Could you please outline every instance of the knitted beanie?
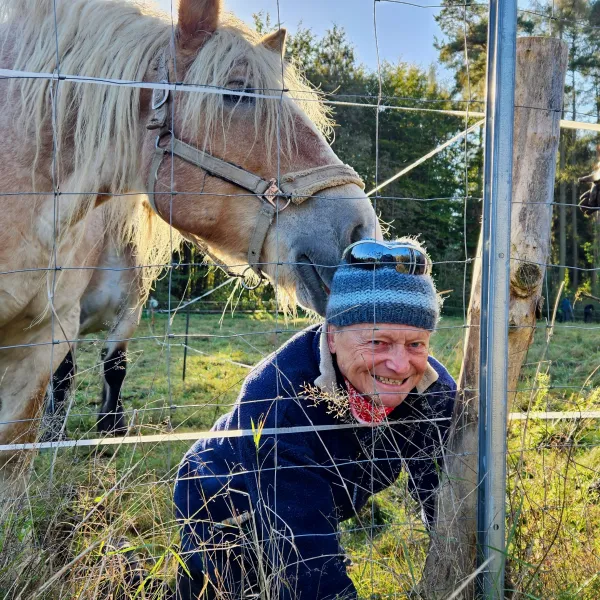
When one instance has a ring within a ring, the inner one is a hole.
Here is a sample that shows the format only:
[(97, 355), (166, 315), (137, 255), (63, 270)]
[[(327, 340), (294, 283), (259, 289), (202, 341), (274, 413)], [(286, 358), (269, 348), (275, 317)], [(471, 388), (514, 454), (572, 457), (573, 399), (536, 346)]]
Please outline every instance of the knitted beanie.
[[(431, 275), (412, 275), (398, 272), (394, 266), (360, 267), (342, 263), (337, 269), (333, 277), (326, 313), (327, 322), (338, 327), (343, 327), (363, 323), (389, 323), (406, 325), (433, 331), (439, 318), (440, 304)], [(424, 249), (413, 238), (394, 240), (395, 244), (399, 243), (410, 246), (423, 253)]]

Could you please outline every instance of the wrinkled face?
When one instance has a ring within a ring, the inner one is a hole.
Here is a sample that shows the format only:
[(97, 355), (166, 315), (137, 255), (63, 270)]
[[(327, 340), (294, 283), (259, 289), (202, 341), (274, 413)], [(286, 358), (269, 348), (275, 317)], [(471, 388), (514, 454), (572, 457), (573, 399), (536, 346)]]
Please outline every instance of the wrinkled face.
[(430, 331), (409, 326), (393, 324), (358, 324), (339, 328), (329, 325), (328, 332), (328, 341), (330, 352), (334, 354), (341, 373), (360, 393), (368, 395), (375, 401), (392, 408), (398, 406), (420, 381), (427, 367), (428, 362)]

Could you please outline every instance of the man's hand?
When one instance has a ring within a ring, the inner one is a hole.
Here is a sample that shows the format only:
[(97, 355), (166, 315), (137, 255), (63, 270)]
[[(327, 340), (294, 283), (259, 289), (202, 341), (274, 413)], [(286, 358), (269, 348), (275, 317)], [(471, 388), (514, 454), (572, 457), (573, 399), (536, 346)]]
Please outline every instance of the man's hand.
[(600, 170), (596, 169), (593, 173), (579, 179), (579, 183), (592, 183), (592, 187), (581, 196), (579, 206), (583, 213), (590, 216), (600, 209)]

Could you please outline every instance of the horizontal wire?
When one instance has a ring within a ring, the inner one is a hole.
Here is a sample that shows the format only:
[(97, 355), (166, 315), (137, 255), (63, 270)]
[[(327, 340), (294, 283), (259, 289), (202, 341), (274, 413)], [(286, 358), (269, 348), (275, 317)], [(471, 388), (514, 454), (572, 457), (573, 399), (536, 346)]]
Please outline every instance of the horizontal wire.
[[(173, 441), (178, 442), (204, 439), (205, 440), (227, 438), (253, 437), (257, 434), (256, 430), (248, 429), (227, 429), (229, 430), (158, 434), (154, 435), (137, 435), (120, 438), (103, 438), (40, 442), (8, 444), (0, 445), (0, 452), (24, 450), (42, 450), (46, 449), (125, 445)], [(373, 428), (370, 424), (355, 423), (351, 424), (317, 425), (306, 426), (265, 428), (261, 430), (261, 435), (274, 435), (304, 433), (311, 433), (325, 431), (364, 428)], [(449, 421), (450, 417), (441, 417), (426, 419), (411, 419), (395, 421), (391, 421), (385, 425), (410, 424)]]
[[(153, 195), (160, 196), (198, 196), (217, 197), (227, 199), (254, 198), (259, 199), (263, 197), (259, 194), (247, 192), (229, 193), (220, 192), (188, 191), (178, 190), (174, 187), (173, 190), (155, 191)], [(395, 196), (397, 195), (385, 196), (379, 195), (378, 200), (417, 201), (427, 202), (438, 201), (454, 201), (475, 200), (482, 200), (481, 196), (465, 196), (459, 195), (439, 197), (431, 197), (425, 198), (421, 197)], [(124, 197), (137, 197), (141, 195), (148, 195), (144, 192), (121, 192), (117, 193), (107, 192), (74, 191), (72, 192), (61, 192), (56, 194), (58, 196), (70, 196), (93, 195), (117, 198)], [(344, 201), (351, 201), (362, 202), (365, 198), (354, 196), (337, 196), (334, 198), (316, 193), (310, 197), (315, 198), (325, 201), (335, 202)], [(55, 194), (52, 191), (44, 192), (35, 191), (34, 190), (22, 192), (0, 192), (0, 197), (25, 196), (47, 196)], [(295, 197), (292, 193), (289, 197)]]
[[(394, 105), (340, 102), (326, 99), (330, 97), (344, 97), (378, 99), (378, 95), (340, 92), (322, 92), (318, 90), (311, 92), (289, 88), (261, 88), (261, 92), (272, 92), (273, 94), (260, 93), (256, 91), (238, 90), (221, 86), (203, 85), (181, 82), (170, 83), (115, 79), (90, 76), (64, 75), (57, 76), (51, 73), (29, 72), (10, 69), (0, 69), (0, 79), (16, 80), (21, 79), (58, 79), (78, 83), (87, 83), (125, 87), (135, 87), (143, 89), (152, 89), (189, 92), (214, 93), (221, 95), (251, 97), (281, 101), (281, 92), (292, 92), (306, 95), (306, 97), (300, 96), (299, 99), (309, 102), (321, 102), (387, 110), (388, 109), (412, 110), (416, 107), (399, 107)], [(408, 96), (390, 95), (381, 95), (382, 100), (397, 100), (430, 104), (485, 104), (484, 100), (452, 98), (436, 99)]]
[[(234, 200), (245, 198), (252, 198), (261, 199), (262, 195), (248, 192), (233, 193), (194, 191), (181, 191), (174, 188), (173, 190), (155, 191), (154, 196), (198, 196), (215, 197)], [(450, 201), (454, 202), (475, 201), (482, 201), (482, 196), (461, 196), (463, 195), (428, 197), (402, 196), (391, 195), (387, 196), (378, 195), (378, 201), (385, 200), (415, 202), (433, 202)], [(56, 193), (57, 196), (68, 196), (95, 195), (115, 198), (128, 197), (136, 197), (147, 194), (139, 192), (125, 192), (115, 193), (107, 192), (74, 191)], [(555, 201), (518, 201), (512, 200), (513, 205), (533, 205), (579, 207), (579, 203), (574, 203)], [(330, 202), (349, 201), (363, 202), (363, 198), (355, 196), (338, 196), (334, 198), (316, 193), (311, 198)], [(53, 195), (53, 192), (26, 191), (24, 192), (0, 192), (0, 197), (39, 196), (46, 196)], [(579, 183), (574, 180), (569, 183)], [(289, 197), (296, 197), (291, 193)], [(593, 165), (588, 168), (593, 169)]]
[[(70, 266), (42, 267), (19, 269), (0, 272), (0, 276), (21, 273), (58, 271), (129, 271), (148, 268), (162, 267), (166, 269), (178, 269), (184, 266), (218, 267), (211, 262), (196, 262), (188, 263), (180, 262), (172, 263), (161, 263), (140, 265), (124, 267), (84, 266)], [(326, 269), (337, 269), (339, 265), (330, 265), (325, 264), (289, 261), (281, 261), (277, 262), (257, 262), (253, 264), (261, 267), (274, 266), (311, 266)], [(471, 258), (464, 260), (431, 261), (432, 266), (447, 265), (451, 265), (456, 264), (460, 265), (469, 264), (476, 259)], [(230, 264), (222, 263), (227, 267), (231, 269), (243, 269), (247, 267), (247, 263), (238, 263)]]
[[(288, 88), (282, 88), (277, 95), (262, 94), (254, 92), (240, 91), (222, 87), (181, 83), (165, 83), (115, 79), (52, 73), (40, 73), (8, 69), (0, 69), (0, 79), (44, 79), (54, 81), (66, 81), (74, 83), (84, 83), (122, 87), (190, 92), (213, 93), (219, 95), (228, 95), (276, 100), (280, 102), (294, 99), (281, 96), (281, 92), (289, 92)], [(299, 98), (305, 102), (317, 102), (326, 104), (367, 108), (375, 108), (379, 111), (392, 110), (432, 112), (451, 116), (476, 118), (484, 116), (484, 113), (478, 112), (460, 111), (440, 109), (421, 109), (417, 107), (403, 107), (381, 104), (372, 104), (329, 100), (322, 98)], [(561, 127), (571, 129), (579, 129), (595, 131), (600, 131), (600, 124), (595, 124), (578, 121), (561, 120)], [(548, 107), (525, 106), (521, 107), (517, 105), (516, 108), (526, 108), (548, 112)], [(562, 108), (554, 110), (562, 113)]]
[[(455, 4), (424, 4), (405, 1), (407, 0), (374, 0), (376, 2), (405, 5), (418, 8), (427, 9), (434, 9), (439, 8), (447, 10), (456, 9), (485, 9), (489, 8), (489, 3), (482, 3), (478, 2)], [(543, 19), (559, 22), (570, 25), (580, 25), (582, 30), (588, 29), (593, 30), (600, 29), (600, 26), (593, 25), (586, 21), (579, 19), (572, 19), (555, 16), (554, 14), (548, 14), (525, 8), (517, 8), (517, 12), (537, 16)]]
[[(586, 386), (578, 385), (549, 385), (545, 386), (522, 387), (507, 390), (509, 394), (515, 394), (529, 392), (544, 392), (566, 390), (577, 390), (581, 392), (596, 391), (596, 386), (590, 385)], [(200, 403), (182, 404), (172, 404), (173, 411), (195, 409), (199, 410), (213, 408), (232, 409), (238, 401), (222, 402), (215, 399)], [(41, 416), (5, 421), (0, 421), (0, 425), (8, 425), (18, 423), (42, 423), (48, 418), (61, 418), (60, 415), (41, 415)], [(248, 405), (266, 403), (272, 403), (276, 401), (297, 400), (304, 397), (283, 395), (276, 398), (268, 398), (256, 400), (245, 400), (244, 403)], [(141, 407), (124, 409), (123, 413), (132, 417), (138, 414), (163, 411), (165, 407), (160, 406), (156, 407)], [(92, 409), (88, 412), (74, 413), (70, 412), (67, 417), (70, 420), (95, 417), (97, 413)], [(463, 388), (460, 392), (474, 394), (473, 398), (478, 399), (478, 388)], [(559, 411), (562, 415), (579, 414), (586, 411), (575, 410), (573, 411)], [(239, 363), (233, 363), (244, 368), (254, 369), (258, 365), (247, 365)], [(135, 426), (150, 428), (156, 424), (146, 423), (140, 423)], [(556, 414), (551, 411), (547, 412), (539, 411), (534, 414)], [(525, 415), (533, 413), (510, 413), (514, 415), (521, 414)], [(220, 362), (228, 359), (215, 357)], [(153, 402), (159, 402), (161, 398), (157, 397)], [(380, 395), (386, 395), (383, 391)], [(535, 419), (543, 419), (541, 416)], [(550, 419), (555, 417), (547, 417)]]
[[(256, 430), (240, 429), (230, 429), (217, 431), (201, 431), (164, 433), (151, 435), (131, 435), (121, 438), (100, 438), (8, 444), (0, 445), (0, 452), (24, 450), (43, 450), (61, 448), (70, 448), (104, 446), (115, 446), (137, 444), (192, 441), (256, 436)], [(565, 420), (600, 419), (600, 411), (536, 411), (529, 413), (509, 413), (509, 421), (544, 420)], [(270, 435), (280, 435), (363, 428), (374, 428), (369, 424), (356, 423), (348, 424), (342, 424), (265, 428), (261, 430), (261, 436)], [(385, 427), (423, 423), (430, 423), (451, 421), (451, 417), (438, 417), (440, 418), (412, 419), (385, 422)], [(190, 408), (182, 404), (182, 408)], [(388, 457), (384, 460), (393, 460)]]
[[(174, 262), (169, 263), (152, 263), (141, 265), (122, 267), (82, 266), (71, 266), (41, 267), (1, 271), (0, 276), (21, 273), (59, 271), (128, 271), (140, 269), (160, 267), (167, 269), (176, 269), (186, 266), (215, 267), (217, 266), (209, 262)], [(577, 267), (566, 264), (538, 262), (523, 258), (510, 257), (511, 261), (533, 264), (548, 268), (562, 268), (586, 272), (600, 271), (600, 267)], [(339, 265), (290, 261), (264, 261), (255, 263), (259, 267), (279, 266), (304, 266), (308, 265), (324, 269), (337, 269)], [(477, 257), (467, 259), (453, 260), (431, 261), (432, 266), (457, 265), (467, 265), (476, 261)], [(247, 263), (222, 263), (230, 269), (242, 269), (247, 267)]]
[[(235, 200), (243, 198), (252, 198), (261, 199), (261, 195), (247, 192), (235, 193), (226, 193), (195, 191), (180, 191), (174, 188), (173, 190), (155, 191), (153, 195), (162, 196), (204, 196)], [(388, 196), (378, 195), (378, 201), (383, 200), (414, 202), (433, 202), (450, 201), (454, 202), (475, 201), (482, 201), (482, 196), (448, 196), (428, 197), (400, 196), (392, 195)], [(126, 197), (137, 197), (146, 193), (134, 192), (125, 192), (115, 193), (105, 192), (76, 191), (72, 192), (61, 192), (55, 195), (60, 196), (70, 196), (95, 195), (115, 198)], [(513, 200), (512, 205), (536, 205), (553, 206), (580, 207), (580, 203), (574, 203), (555, 201), (518, 201)], [(334, 198), (316, 193), (310, 198), (333, 202), (348, 201), (362, 202), (363, 198), (355, 196), (338, 196)], [(24, 192), (0, 192), (0, 197), (37, 196), (46, 196), (53, 195), (53, 192), (26, 191)], [(569, 183), (579, 183), (574, 180)], [(289, 197), (295, 197), (292, 193)], [(593, 165), (588, 168), (593, 169)]]
[(442, 8), (446, 9), (463, 8), (488, 8), (490, 4), (486, 3), (482, 3), (454, 4), (424, 4), (409, 2), (405, 0), (374, 0), (377, 2), (406, 5), (419, 8)]
[[(538, 443), (534, 445), (509, 451), (505, 454), (507, 458), (520, 457), (524, 453), (538, 453), (551, 450), (576, 449), (594, 449), (600, 447), (600, 443), (561, 442), (563, 443)], [(160, 485), (172, 485), (179, 481), (198, 481), (206, 479), (212, 479), (216, 476), (211, 472), (204, 474), (197, 474), (181, 477), (175, 474), (168, 474), (157, 481), (137, 481), (123, 487), (120, 489), (143, 488), (148, 488)], [(262, 466), (255, 469), (247, 469), (229, 473), (233, 477), (237, 476), (258, 475), (273, 471), (300, 469), (331, 469), (334, 464), (323, 464), (307, 463), (303, 464), (279, 466), (275, 468)], [(345, 460), (334, 463), (336, 467), (342, 467), (350, 465), (367, 466), (378, 463), (404, 462), (408, 461), (417, 462), (432, 462), (432, 457), (428, 456), (404, 458), (399, 456), (394, 458), (368, 458), (360, 460)], [(128, 438), (117, 439), (113, 438), (98, 438), (97, 442), (107, 441), (114, 442), (110, 444), (84, 445), (91, 448), (111, 445), (117, 450), (120, 446), (117, 442), (121, 441), (121, 448), (130, 445), (125, 442)], [(470, 452), (445, 452), (444, 456), (446, 460), (450, 458), (462, 458), (477, 457), (477, 451)], [(170, 440), (170, 442), (188, 442), (194, 440)], [(493, 455), (505, 453), (501, 451), (491, 453)], [(593, 472), (600, 472), (591, 468), (586, 468)], [(40, 450), (47, 450), (52, 448), (36, 448)], [(54, 442), (55, 448), (61, 442)], [(146, 454), (139, 459), (140, 463)], [(151, 436), (139, 436), (145, 438)], [(116, 491), (120, 488), (116, 488), (112, 491)], [(33, 448), (25, 450), (36, 450)], [(1, 452), (4, 447), (0, 447)]]
[[(167, 334), (130, 337), (104, 338), (91, 338), (57, 339), (52, 341), (9, 345), (5, 346), (0, 346), (0, 350), (7, 350), (21, 348), (66, 344), (78, 344), (82, 342), (95, 343), (106, 343), (147, 340), (156, 340), (190, 338), (195, 339), (204, 338), (227, 339), (241, 338), (260, 335), (271, 334), (277, 335), (285, 333), (297, 333), (302, 330), (296, 329), (276, 329), (278, 330), (246, 332), (235, 334), (194, 333), (182, 334), (171, 333)], [(596, 326), (587, 326), (556, 324), (555, 325), (547, 324), (545, 329), (568, 329), (600, 331), (600, 325)], [(471, 327), (478, 327), (478, 325), (465, 325), (443, 326), (436, 327), (435, 331), (449, 330), (468, 329)], [(536, 325), (529, 325), (511, 326), (511, 330), (539, 328), (544, 329), (544, 324), (538, 324)]]

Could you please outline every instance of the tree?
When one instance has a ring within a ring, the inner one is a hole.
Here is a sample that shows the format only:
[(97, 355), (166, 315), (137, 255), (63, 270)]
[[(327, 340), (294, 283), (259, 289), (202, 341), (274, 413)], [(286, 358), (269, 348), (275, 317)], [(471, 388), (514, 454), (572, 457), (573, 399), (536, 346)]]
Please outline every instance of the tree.
[[(289, 37), (286, 57), (301, 68), (309, 81), (329, 100), (352, 102), (352, 106), (334, 104), (332, 108), (337, 125), (332, 145), (339, 157), (357, 170), (365, 181), (367, 189), (371, 189), (464, 129), (464, 119), (418, 109), (451, 109), (451, 92), (439, 84), (434, 69), (425, 70), (402, 61), (395, 63), (383, 62), (379, 73), (371, 71), (357, 62), (354, 49), (343, 29), (335, 25), (320, 38), (301, 26)], [(387, 187), (374, 197), (374, 204), (383, 221), (390, 224), (393, 235), (420, 235), (435, 260), (459, 260), (464, 257), (463, 230), (469, 231), (469, 248), (472, 253), (476, 247), (479, 213), (471, 210), (476, 202), (470, 202), (467, 213), (470, 224), (463, 228), (464, 196), (480, 197), (480, 189), (472, 172), (472, 163), (479, 153), (479, 134), (469, 138), (466, 153), (464, 145), (459, 144), (436, 156)], [(461, 269), (443, 269), (436, 274), (441, 288), (463, 289), (463, 274)], [(258, 31), (264, 33), (275, 27), (268, 15), (258, 14), (255, 18)], [(465, 192), (465, 171), (470, 188)]]

